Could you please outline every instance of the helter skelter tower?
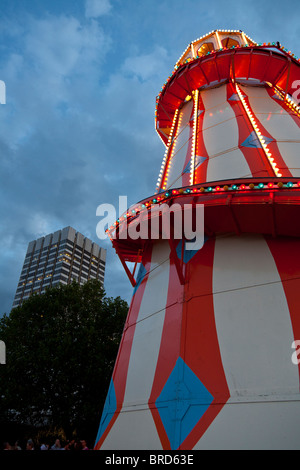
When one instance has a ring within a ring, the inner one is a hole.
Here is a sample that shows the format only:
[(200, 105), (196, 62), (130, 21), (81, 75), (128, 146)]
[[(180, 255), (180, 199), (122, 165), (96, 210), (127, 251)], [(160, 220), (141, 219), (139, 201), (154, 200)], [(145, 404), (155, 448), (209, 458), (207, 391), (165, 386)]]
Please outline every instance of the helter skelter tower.
[[(180, 58), (157, 98), (156, 128), (166, 147), (155, 194), (137, 204), (115, 222), (109, 231), (113, 244), (134, 287), (134, 291), (96, 441), (96, 449), (132, 449), (299, 448), (300, 405), (299, 382), (299, 364), (292, 360), (293, 342), (300, 339), (300, 110), (292, 96), (299, 87), (300, 64), (297, 58), (278, 43), (257, 44), (241, 31), (216, 30), (191, 43)], [(185, 237), (179, 240), (171, 236), (169, 240), (124, 239), (121, 235), (124, 226), (136, 223), (140, 214), (147, 218), (153, 205), (175, 204), (204, 204), (205, 243), (200, 250), (187, 250)], [(137, 277), (128, 269), (127, 262), (141, 263)]]

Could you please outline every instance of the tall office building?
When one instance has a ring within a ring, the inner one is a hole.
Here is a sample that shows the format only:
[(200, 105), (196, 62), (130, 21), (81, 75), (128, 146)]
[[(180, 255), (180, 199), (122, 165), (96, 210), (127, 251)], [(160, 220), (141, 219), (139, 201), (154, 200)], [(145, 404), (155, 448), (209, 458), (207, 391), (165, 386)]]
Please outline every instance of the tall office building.
[(82, 284), (91, 279), (99, 279), (103, 284), (104, 280), (106, 254), (106, 250), (101, 247), (80, 233), (70, 226), (56, 232), (40, 238), (29, 243), (18, 285), (13, 304), (13, 308), (17, 307), (33, 293), (41, 294), (45, 291), (47, 287), (53, 287), (59, 284), (69, 284), (74, 280)]

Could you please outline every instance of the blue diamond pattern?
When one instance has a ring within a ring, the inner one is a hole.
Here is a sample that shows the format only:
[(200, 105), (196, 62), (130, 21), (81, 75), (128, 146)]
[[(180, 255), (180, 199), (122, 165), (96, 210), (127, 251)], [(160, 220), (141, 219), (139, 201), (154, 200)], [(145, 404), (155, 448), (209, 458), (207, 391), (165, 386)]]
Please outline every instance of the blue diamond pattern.
[[(205, 161), (207, 157), (200, 156), (196, 155), (195, 157), (194, 166), (195, 169), (199, 166)], [(190, 169), (191, 161), (190, 159), (188, 163), (186, 166), (183, 171), (183, 174), (188, 173), (190, 173)]]
[[(193, 257), (194, 255), (198, 253), (199, 250), (187, 250), (185, 246), (184, 248), (183, 257), (183, 261), (184, 263), (188, 263)], [(181, 258), (182, 244), (182, 240), (181, 239), (176, 248), (177, 255), (180, 260)], [(205, 234), (204, 236), (204, 244), (205, 244), (209, 237), (208, 238)], [(183, 243), (186, 244), (186, 242)]]
[[(261, 144), (255, 132), (256, 131), (252, 131), (250, 135), (247, 138), (241, 145), (241, 146), (246, 147), (257, 148), (261, 148)], [(273, 141), (273, 139), (266, 137), (261, 137), (266, 141), (264, 142), (269, 143)]]
[(214, 398), (195, 374), (185, 363), (181, 357), (179, 357), (160, 395), (157, 399), (155, 403), (171, 445), (172, 450), (179, 448), (182, 443), (199, 421), (212, 402)]
[(139, 269), (136, 281), (136, 286), (135, 284), (133, 295), (135, 294), (141, 283), (147, 273), (147, 271), (144, 265), (141, 262)]
[(106, 399), (101, 419), (97, 436), (96, 441), (97, 443), (109, 424), (116, 410), (117, 406), (116, 395), (114, 386), (112, 378), (110, 384), (110, 385)]
[(234, 93), (228, 100), (231, 101), (238, 101), (240, 100), (239, 95)]

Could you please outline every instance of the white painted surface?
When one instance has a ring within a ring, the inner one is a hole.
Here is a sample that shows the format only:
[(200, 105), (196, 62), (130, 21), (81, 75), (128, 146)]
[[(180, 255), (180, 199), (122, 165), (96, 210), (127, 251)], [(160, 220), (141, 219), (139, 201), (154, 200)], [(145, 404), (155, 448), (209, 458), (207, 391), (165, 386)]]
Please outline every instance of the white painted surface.
[[(276, 265), (264, 237), (257, 235), (219, 237), (216, 241), (214, 261), (213, 283), (215, 318), (220, 351), (231, 397), (197, 444), (194, 449), (300, 449), (299, 429), (300, 421), (300, 401), (298, 368), (291, 361), (293, 335), (289, 311)], [(169, 248), (167, 241), (154, 246), (149, 280), (146, 287), (134, 335), (123, 408), (101, 449), (161, 449), (161, 445), (152, 415), (147, 403), (151, 392), (160, 344), (166, 306), (169, 275)]]
[[(169, 281), (169, 250), (168, 240), (153, 245), (150, 271), (135, 328), (128, 370), (124, 400), (122, 409), (103, 445), (102, 449), (121, 447), (127, 449), (150, 448), (152, 444), (156, 446), (159, 440), (153, 419), (147, 404), (151, 393), (161, 341), (161, 337), (164, 323)], [(132, 406), (139, 407), (139, 411), (133, 411)]]
[(151, 411), (147, 408), (143, 409), (131, 410), (129, 412), (123, 409), (100, 450), (139, 450), (162, 449), (152, 416)]
[(277, 402), (248, 403), (239, 403), (232, 404), (229, 402), (221, 411), (208, 429), (194, 448), (194, 450), (211, 450), (215, 449), (224, 450), (300, 450), (299, 428), (300, 418), (300, 401), (289, 401)]
[(282, 284), (272, 255), (265, 240), (262, 236), (236, 236), (216, 239), (213, 277), (214, 305), (216, 325), (223, 365), (231, 397), (240, 396), (274, 395), (299, 392), (299, 383), (298, 368), (291, 362), (291, 345), (294, 339), (290, 315)]
[(203, 134), (204, 142), (209, 158), (207, 173), (207, 181), (215, 181), (229, 178), (248, 177), (252, 176), (249, 166), (242, 152), (238, 147), (239, 141), (239, 131), (235, 114), (227, 100), (227, 90), (226, 85), (217, 88), (201, 92), (201, 97), (205, 107), (205, 113), (203, 123)]
[(281, 107), (280, 103), (270, 97), (270, 96), (265, 88), (257, 87), (245, 87), (241, 86), (242, 92), (248, 96), (250, 105), (254, 113), (265, 128), (276, 141), (281, 155), (287, 166), (294, 177), (300, 176), (300, 129), (292, 117)]

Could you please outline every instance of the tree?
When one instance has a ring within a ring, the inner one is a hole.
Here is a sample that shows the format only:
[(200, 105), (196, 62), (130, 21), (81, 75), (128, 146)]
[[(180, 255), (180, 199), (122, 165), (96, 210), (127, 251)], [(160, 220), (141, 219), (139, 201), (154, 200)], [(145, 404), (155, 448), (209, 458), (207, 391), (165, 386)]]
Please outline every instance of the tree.
[(92, 280), (81, 286), (77, 283), (48, 289), (45, 294), (32, 296), (19, 307), (12, 310), (9, 316), (5, 315), (0, 321), (0, 338), (6, 344), (6, 365), (0, 366), (0, 420), (38, 427), (44, 426), (62, 428), (69, 437), (75, 430), (86, 438), (95, 438), (108, 388), (128, 308), (127, 303), (120, 298), (107, 298), (100, 282)]

